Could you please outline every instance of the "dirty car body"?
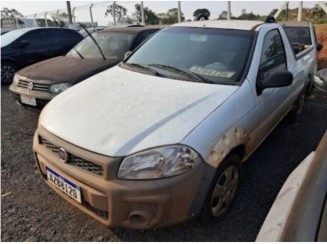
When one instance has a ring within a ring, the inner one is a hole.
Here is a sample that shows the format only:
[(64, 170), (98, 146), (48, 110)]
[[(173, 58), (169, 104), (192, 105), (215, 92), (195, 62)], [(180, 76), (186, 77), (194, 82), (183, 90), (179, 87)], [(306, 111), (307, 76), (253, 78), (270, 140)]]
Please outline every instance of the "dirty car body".
[[(108, 226), (144, 229), (165, 226), (182, 222), (200, 215), (205, 219), (222, 217), (228, 210), (235, 194), (239, 180), (240, 166), (278, 123), (294, 106), (304, 89), (304, 79), (302, 75), (302, 62), (295, 59), (285, 32), (280, 25), (249, 21), (200, 21), (174, 25), (161, 31), (135, 51), (127, 60), (111, 69), (94, 76), (59, 95), (51, 101), (41, 113), (33, 147), (37, 164), (44, 179), (49, 186), (69, 202)], [(75, 196), (67, 192), (67, 184), (76, 192)]]
[(9, 88), (18, 103), (26, 108), (38, 109), (42, 109), (48, 101), (61, 92), (95, 74), (112, 67), (122, 61), (126, 52), (131, 51), (153, 34), (159, 28), (151, 27), (146, 28), (138, 27), (118, 27), (107, 29), (93, 33), (93, 37), (100, 46), (101, 52), (90, 36), (79, 43), (65, 55), (46, 60), (27, 67), (16, 73), (13, 83)]

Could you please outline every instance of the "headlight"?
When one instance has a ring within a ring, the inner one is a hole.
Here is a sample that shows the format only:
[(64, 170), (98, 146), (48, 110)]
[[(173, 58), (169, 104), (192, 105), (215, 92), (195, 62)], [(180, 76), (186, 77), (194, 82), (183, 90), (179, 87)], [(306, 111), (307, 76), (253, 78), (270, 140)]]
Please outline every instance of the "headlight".
[(18, 85), (19, 81), (19, 77), (18, 77), (17, 73), (14, 75), (13, 82), (15, 85)]
[(58, 83), (60, 84), (55, 84), (51, 86), (50, 87), (50, 92), (56, 94), (58, 94), (62, 92), (72, 86), (72, 84), (68, 83)]
[(155, 179), (168, 177), (184, 173), (195, 167), (201, 163), (202, 161), (201, 157), (193, 150), (191, 148), (184, 146), (169, 146), (171, 147), (166, 147), (154, 149), (147, 151), (135, 154), (125, 158), (121, 164), (118, 173), (118, 178), (127, 179)]

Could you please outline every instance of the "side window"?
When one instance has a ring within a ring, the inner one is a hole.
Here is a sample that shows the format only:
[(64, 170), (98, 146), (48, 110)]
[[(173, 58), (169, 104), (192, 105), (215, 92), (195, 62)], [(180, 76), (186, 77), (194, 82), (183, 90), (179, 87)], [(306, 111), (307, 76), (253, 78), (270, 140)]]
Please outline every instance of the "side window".
[(58, 28), (59, 29), (48, 29), (49, 39), (50, 39), (52, 44), (59, 45), (61, 45), (60, 46), (64, 44), (69, 45), (74, 44), (80, 41), (83, 38), (77, 33), (73, 33), (76, 31), (71, 31), (66, 29), (62, 29)]
[(267, 33), (264, 39), (264, 43), (261, 55), (259, 68), (258, 77), (259, 79), (263, 79), (268, 72), (270, 72), (278, 70), (286, 70), (287, 68), (285, 51), (282, 39), (281, 38), (279, 31), (276, 29)]
[(132, 50), (136, 48), (138, 46), (149, 37), (157, 31), (155, 30), (148, 30), (150, 31), (146, 31), (139, 34), (135, 40), (132, 47)]
[(82, 40), (83, 38), (77, 31), (68, 29), (64, 29), (63, 31), (63, 35), (65, 36), (66, 41), (67, 41), (71, 43), (76, 43)]
[(42, 46), (47, 42), (48, 36), (47, 32), (43, 30), (35, 30), (27, 33), (20, 38), (20, 40), (28, 41), (30, 45), (30, 47), (35, 47)]
[(309, 27), (284, 27), (285, 32), (288, 37), (291, 44), (297, 44), (308, 45), (312, 45)]
[(59, 43), (60, 43), (61, 39), (60, 34), (57, 29), (48, 29), (46, 30), (47, 32), (48, 37), (47, 44), (50, 44), (55, 45)]

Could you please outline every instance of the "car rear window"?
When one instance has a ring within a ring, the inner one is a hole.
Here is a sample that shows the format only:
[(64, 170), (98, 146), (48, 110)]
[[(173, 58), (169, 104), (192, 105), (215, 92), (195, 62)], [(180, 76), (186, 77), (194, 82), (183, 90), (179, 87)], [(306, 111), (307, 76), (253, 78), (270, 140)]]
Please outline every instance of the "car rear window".
[(289, 39), (291, 44), (297, 43), (299, 44), (308, 45), (312, 45), (311, 37), (310, 35), (310, 31), (309, 27), (290, 27), (286, 26), (288, 27), (284, 27), (284, 29)]
[(25, 34), (31, 30), (29, 29), (19, 29), (17, 30), (13, 30), (1, 36), (1, 47), (4, 47), (10, 44)]

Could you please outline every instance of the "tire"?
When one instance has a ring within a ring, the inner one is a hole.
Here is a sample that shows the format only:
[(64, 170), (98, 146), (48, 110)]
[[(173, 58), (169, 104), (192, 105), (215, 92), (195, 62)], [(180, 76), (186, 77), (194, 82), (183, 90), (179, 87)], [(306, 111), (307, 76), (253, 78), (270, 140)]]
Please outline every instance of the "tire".
[(295, 123), (299, 118), (302, 113), (305, 101), (306, 93), (304, 92), (302, 92), (298, 98), (295, 103), (295, 107), (292, 109), (286, 117), (287, 121), (290, 123)]
[(6, 62), (4, 62), (1, 63), (1, 85), (5, 84), (9, 84), (12, 83), (14, 76), (18, 69), (17, 68), (13, 63), (4, 61)]
[(205, 224), (207, 224), (214, 220), (220, 220), (227, 214), (230, 209), (234, 199), (241, 177), (241, 160), (239, 156), (235, 154), (230, 154), (232, 155), (227, 156), (217, 170), (216, 174), (213, 180), (205, 201), (203, 205), (202, 211), (200, 215), (201, 221)]

